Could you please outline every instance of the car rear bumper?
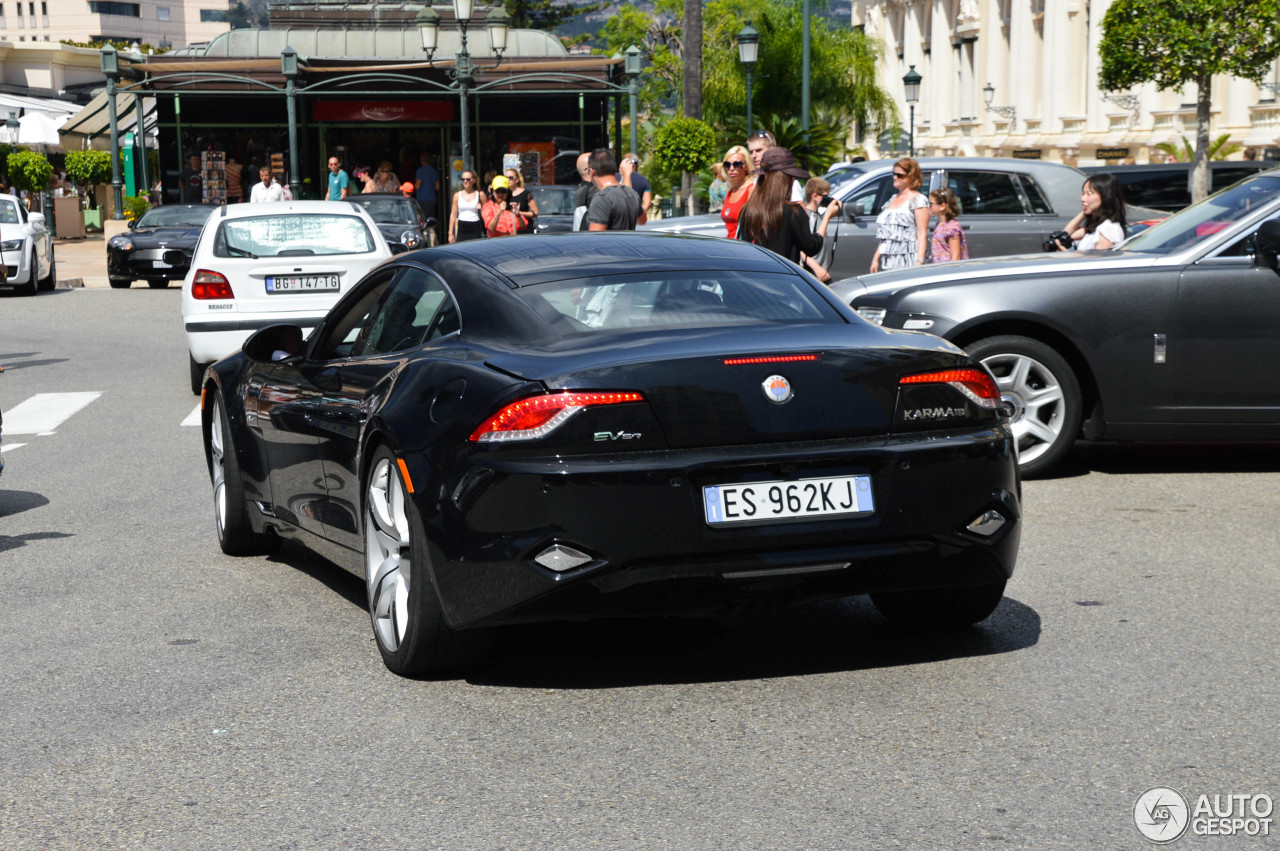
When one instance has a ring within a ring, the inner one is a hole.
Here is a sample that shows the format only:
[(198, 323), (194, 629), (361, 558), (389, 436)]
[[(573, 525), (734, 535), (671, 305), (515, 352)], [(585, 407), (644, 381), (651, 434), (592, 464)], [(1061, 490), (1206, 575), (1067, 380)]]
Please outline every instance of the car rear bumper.
[[(432, 479), (430, 461), (420, 456), (409, 461), (427, 531), (436, 586), (450, 623), (455, 626), (635, 612), (704, 613), (748, 592), (805, 597), (897, 589), (986, 585), (1005, 581), (1013, 573), (1020, 535), (1020, 493), (1009, 430), (1003, 426), (972, 433), (677, 452), (647, 452), (564, 460), (509, 459), (477, 452), (469, 469), (440, 483)], [(703, 486), (748, 481), (789, 481), (854, 474), (871, 476), (876, 510), (868, 515), (712, 528), (706, 521), (702, 501)], [(557, 574), (533, 559), (557, 542), (593, 557), (589, 564)], [(994, 534), (983, 535), (965, 528), (987, 511), (998, 511), (1004, 522)]]

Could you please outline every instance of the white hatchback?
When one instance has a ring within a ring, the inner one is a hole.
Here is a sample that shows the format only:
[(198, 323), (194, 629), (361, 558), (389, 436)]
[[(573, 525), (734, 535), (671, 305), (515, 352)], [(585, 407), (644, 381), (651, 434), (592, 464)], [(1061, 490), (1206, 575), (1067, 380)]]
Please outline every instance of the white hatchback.
[(231, 204), (210, 215), (198, 241), (182, 290), (182, 314), (190, 355), (191, 387), (198, 395), (206, 366), (238, 350), (251, 332), (282, 321), (313, 329), (345, 291), (374, 267), (393, 255), (371, 217), (357, 204), (318, 201)]

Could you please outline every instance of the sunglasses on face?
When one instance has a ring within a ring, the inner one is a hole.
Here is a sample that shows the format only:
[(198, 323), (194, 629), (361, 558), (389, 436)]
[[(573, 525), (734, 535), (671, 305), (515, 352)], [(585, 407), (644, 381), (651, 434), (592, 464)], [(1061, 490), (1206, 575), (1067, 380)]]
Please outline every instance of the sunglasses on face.
[(747, 164), (743, 161), (727, 161), (727, 160), (722, 163), (723, 169), (744, 168)]
[(892, 176), (897, 179), (905, 179), (908, 175), (902, 172), (894, 171)]
[(465, 177), (461, 178), (463, 182), (474, 182), (475, 178), (473, 177)]

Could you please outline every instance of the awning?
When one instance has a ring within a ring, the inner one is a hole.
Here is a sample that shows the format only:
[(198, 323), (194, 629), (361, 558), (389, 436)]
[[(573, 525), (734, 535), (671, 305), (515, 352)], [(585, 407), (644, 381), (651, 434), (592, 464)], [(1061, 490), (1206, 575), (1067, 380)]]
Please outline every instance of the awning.
[[(63, 124), (58, 131), (63, 137), (71, 135), (81, 136), (89, 140), (110, 134), (110, 124), (107, 95), (104, 91), (94, 97), (87, 105)], [(136, 119), (135, 95), (128, 93), (116, 93), (117, 128), (120, 134), (134, 130)], [(154, 128), (156, 120), (155, 101), (154, 97), (143, 97), (145, 130), (150, 130)]]

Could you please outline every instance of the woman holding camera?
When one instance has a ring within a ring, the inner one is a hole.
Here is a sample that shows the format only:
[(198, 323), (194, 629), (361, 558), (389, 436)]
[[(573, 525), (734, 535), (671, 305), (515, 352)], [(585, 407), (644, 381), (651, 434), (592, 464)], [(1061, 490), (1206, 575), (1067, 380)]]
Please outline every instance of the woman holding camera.
[[(797, 165), (790, 150), (780, 147), (772, 147), (763, 152), (760, 165), (763, 173), (738, 218), (737, 238), (762, 246), (798, 265), (808, 266), (808, 261), (823, 249), (823, 236), (813, 230), (805, 207), (790, 200), (793, 180), (809, 181), (809, 173)], [(837, 205), (829, 205), (821, 218), (820, 230), (822, 234)], [(829, 277), (820, 267), (812, 271), (820, 278)]]
[[(1066, 227), (1065, 231), (1079, 250), (1110, 249), (1125, 239), (1126, 217), (1124, 199), (1120, 183), (1114, 175), (1100, 172), (1089, 177), (1083, 184), (1081, 200), (1081, 210)], [(1072, 247), (1065, 244), (1056, 234), (1050, 239), (1056, 250), (1068, 250)]]
[(896, 162), (892, 170), (893, 185), (897, 193), (877, 216), (877, 246), (870, 268), (871, 272), (913, 267), (924, 263), (930, 214), (928, 200), (918, 191), (923, 182), (922, 171), (914, 158), (902, 158)]

